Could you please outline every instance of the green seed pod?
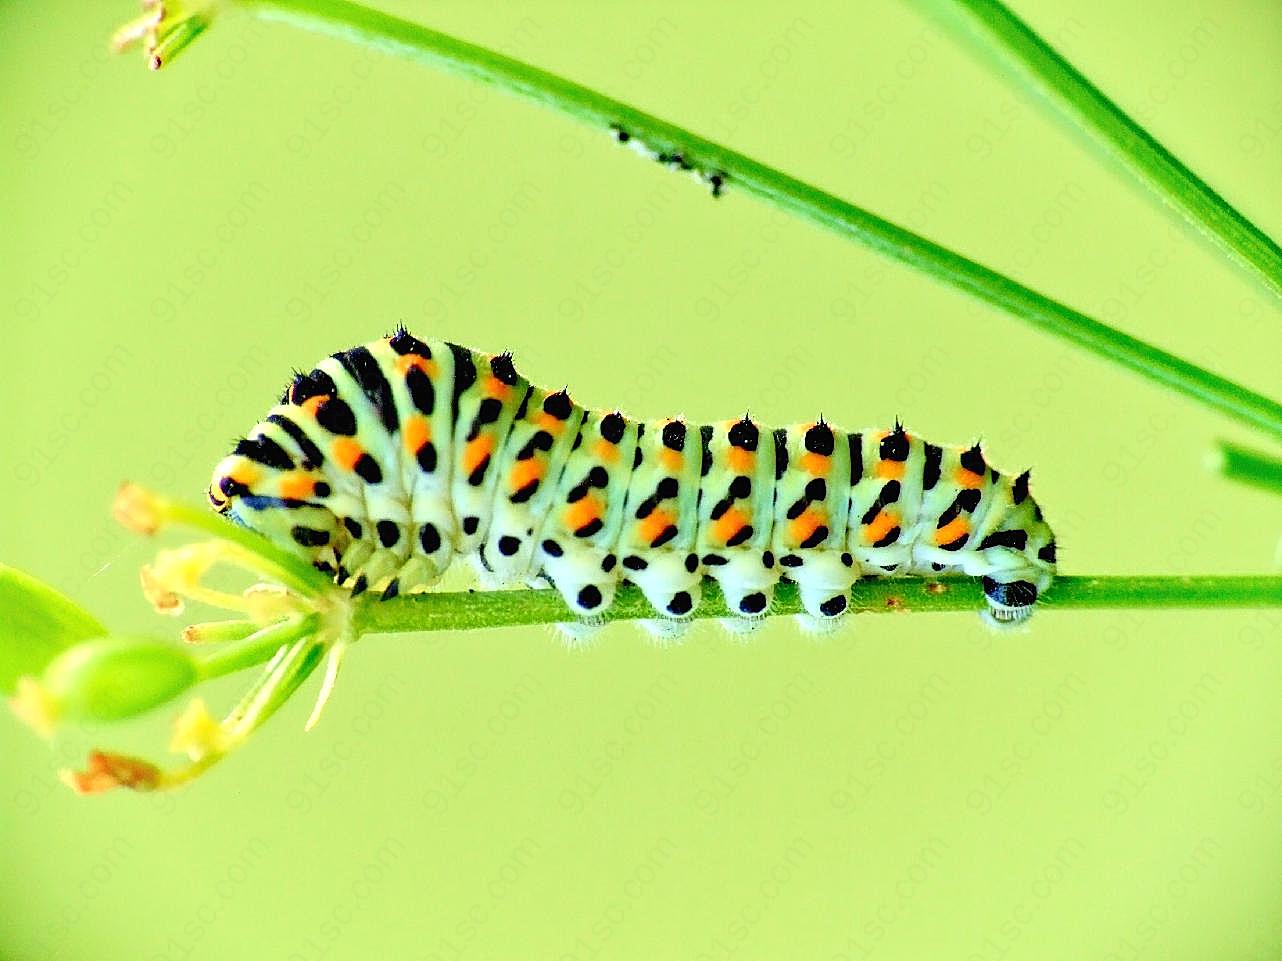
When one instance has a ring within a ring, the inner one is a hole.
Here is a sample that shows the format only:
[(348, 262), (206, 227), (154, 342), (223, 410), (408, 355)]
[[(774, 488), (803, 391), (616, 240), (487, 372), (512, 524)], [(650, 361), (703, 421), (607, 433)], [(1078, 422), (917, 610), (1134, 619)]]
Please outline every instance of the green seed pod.
[(111, 636), (75, 645), (57, 657), (44, 673), (43, 684), (53, 709), (61, 719), (89, 721), (110, 721), (136, 716), (171, 700), (194, 686), (199, 679), (197, 662), (189, 651), (172, 643), (143, 637)]

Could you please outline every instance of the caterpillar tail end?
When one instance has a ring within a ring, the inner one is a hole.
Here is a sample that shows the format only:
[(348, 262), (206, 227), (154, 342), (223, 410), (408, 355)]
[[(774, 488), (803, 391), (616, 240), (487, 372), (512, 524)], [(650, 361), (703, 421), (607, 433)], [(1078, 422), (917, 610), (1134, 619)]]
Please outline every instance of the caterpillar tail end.
[(1001, 633), (1025, 626), (1032, 615), (1037, 600), (1050, 584), (1050, 576), (1040, 572), (1026, 572), (1037, 580), (1023, 579), (1025, 572), (1009, 571), (1002, 573), (1003, 579), (999, 580), (991, 576), (981, 577), (981, 583), (988, 607), (980, 615), (987, 626)]

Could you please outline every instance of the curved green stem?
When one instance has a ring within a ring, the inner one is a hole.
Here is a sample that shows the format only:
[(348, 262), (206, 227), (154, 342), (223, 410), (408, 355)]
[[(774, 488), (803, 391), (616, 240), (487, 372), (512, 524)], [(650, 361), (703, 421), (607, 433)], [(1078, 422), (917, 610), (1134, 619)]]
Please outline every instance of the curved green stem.
[[(1037, 606), (1050, 610), (1077, 609), (1241, 608), (1282, 607), (1282, 576), (1060, 576)], [(356, 628), (359, 634), (417, 632), (551, 624), (569, 619), (563, 600), (554, 590), (492, 592), (454, 592), (411, 595), (384, 602), (374, 598), (361, 598), (356, 605)], [(970, 578), (944, 578), (937, 580), (905, 579), (877, 579), (858, 582), (852, 589), (850, 611), (860, 613), (980, 611), (986, 604), (978, 581)], [(608, 621), (644, 619), (656, 616), (636, 587), (622, 587), (604, 619)], [(795, 583), (779, 583), (770, 613), (779, 615), (803, 612)], [(694, 618), (731, 617), (714, 582), (704, 581), (704, 599)]]
[(1282, 249), (1114, 103), (999, 0), (954, 0), (1021, 71), (1027, 81), (1102, 143), (1167, 202), (1173, 205), (1231, 256), (1255, 271), (1273, 293), (1282, 296)]
[(606, 131), (616, 126), (662, 155), (679, 154), (685, 164), (706, 175), (720, 174), (727, 184), (876, 250), (969, 293), (1037, 326), (1252, 426), (1282, 438), (1282, 405), (1175, 355), (1119, 331), (911, 231), (728, 148), (574, 82), (512, 58), (346, 0), (235, 0), (236, 4), (265, 19), (278, 21), (365, 45), (489, 83)]

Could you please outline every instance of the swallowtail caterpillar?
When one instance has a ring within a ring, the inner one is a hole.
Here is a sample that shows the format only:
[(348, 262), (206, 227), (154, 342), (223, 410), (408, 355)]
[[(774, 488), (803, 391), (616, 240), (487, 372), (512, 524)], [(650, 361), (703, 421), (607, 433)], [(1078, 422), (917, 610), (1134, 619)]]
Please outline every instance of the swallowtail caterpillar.
[(846, 611), (851, 586), (859, 577), (969, 575), (981, 578), (990, 620), (1004, 625), (1025, 620), (1055, 573), (1055, 537), (1030, 493), (1028, 472), (1012, 478), (990, 467), (979, 447), (935, 446), (902, 428), (847, 432), (821, 421), (770, 430), (745, 417), (700, 426), (677, 419), (637, 421), (617, 411), (586, 410), (564, 390), (550, 391), (526, 382), (507, 353), (489, 355), (442, 341), (421, 341), (402, 328), (387, 337), (334, 354), (293, 378), (277, 404), (217, 466), (207, 495), (216, 510), (300, 553), (355, 594), (374, 589), (385, 598), (429, 588), (461, 557), (473, 562), (489, 586), (554, 586), (567, 604), (566, 632), (578, 637), (590, 631), (624, 580), (637, 584), (656, 613), (647, 626), (660, 635), (679, 635), (700, 603), (703, 578), (715, 579), (735, 616), (723, 622), (733, 630), (748, 630), (767, 615), (780, 577), (796, 582), (808, 627), (828, 626)]

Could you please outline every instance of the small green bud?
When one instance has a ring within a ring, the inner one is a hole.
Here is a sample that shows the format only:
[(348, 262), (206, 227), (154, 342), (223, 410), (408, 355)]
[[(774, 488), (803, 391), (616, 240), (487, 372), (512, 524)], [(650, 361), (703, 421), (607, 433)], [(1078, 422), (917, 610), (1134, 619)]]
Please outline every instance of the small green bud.
[(58, 718), (89, 721), (112, 721), (136, 716), (171, 700), (193, 687), (199, 679), (197, 661), (187, 649), (168, 642), (140, 637), (112, 636), (78, 644), (58, 656), (44, 673), (43, 688)]

